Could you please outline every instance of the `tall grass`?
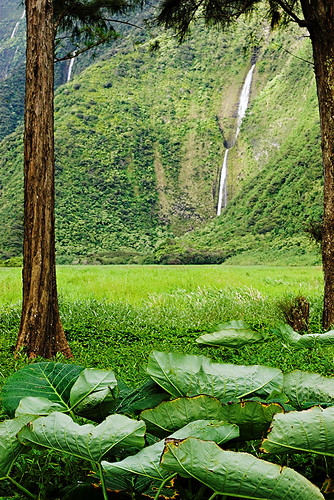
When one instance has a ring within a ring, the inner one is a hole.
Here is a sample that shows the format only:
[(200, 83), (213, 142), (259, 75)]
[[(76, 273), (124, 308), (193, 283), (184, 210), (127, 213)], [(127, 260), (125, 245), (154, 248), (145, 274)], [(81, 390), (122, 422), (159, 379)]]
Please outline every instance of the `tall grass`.
[[(274, 297), (288, 293), (310, 295), (317, 294), (323, 285), (322, 273), (320, 267), (277, 267), (255, 266), (248, 267), (236, 266), (209, 265), (207, 266), (59, 266), (57, 269), (59, 293), (64, 299), (71, 301), (88, 299), (105, 300), (109, 302), (119, 301), (134, 304), (145, 301), (153, 294), (173, 293), (182, 290), (186, 292), (193, 292), (197, 287), (218, 290), (229, 288), (247, 287), (258, 291), (264, 296)], [(21, 270), (17, 268), (0, 268), (0, 304), (10, 304), (17, 303), (21, 298)]]
[[(282, 299), (302, 294), (307, 297), (311, 305), (311, 331), (320, 331), (322, 302), (321, 293), (321, 273), (319, 268), (287, 268), (204, 266), (143, 266), (69, 267), (63, 266), (58, 269), (58, 279), (60, 290), (60, 308), (62, 320), (76, 363), (104, 368), (111, 368), (129, 384), (136, 385), (145, 378), (145, 366), (149, 352), (155, 349), (208, 355), (216, 360), (247, 364), (267, 364), (289, 370), (295, 368), (315, 370), (325, 374), (332, 372), (333, 353), (331, 348), (304, 350), (297, 353), (293, 352), (271, 333), (273, 327), (284, 319), (279, 304)], [(18, 295), (21, 270), (0, 268), (0, 288), (1, 292), (0, 309), (0, 386), (8, 375), (27, 362), (24, 353), (14, 360), (13, 354), (20, 318), (20, 305)], [(242, 319), (256, 329), (269, 333), (270, 339), (266, 343), (240, 349), (213, 348), (197, 346), (195, 340), (199, 335), (212, 329), (215, 325), (234, 319)]]

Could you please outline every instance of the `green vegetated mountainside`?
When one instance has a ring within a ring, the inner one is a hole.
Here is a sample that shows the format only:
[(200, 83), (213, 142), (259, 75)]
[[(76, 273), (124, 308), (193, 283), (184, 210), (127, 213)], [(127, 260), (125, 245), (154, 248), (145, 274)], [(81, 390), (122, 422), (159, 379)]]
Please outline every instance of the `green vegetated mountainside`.
[[(321, 175), (320, 136), (314, 80), (311, 65), (284, 51), (283, 46), (298, 57), (311, 58), (308, 42), (297, 32), (271, 33), (254, 18), (249, 25), (241, 22), (226, 34), (199, 26), (182, 46), (178, 46), (172, 34), (160, 34), (160, 51), (149, 51), (152, 41), (143, 31), (133, 39), (130, 34), (99, 52), (98, 62), (79, 74), (89, 63), (87, 59), (74, 62), (77, 76), (67, 84), (59, 86), (56, 95), (56, 220), (58, 262), (115, 262), (153, 252), (153, 261), (174, 263), (185, 262), (274, 262), (317, 263), (318, 253), (303, 234), (303, 226), (310, 218), (319, 219), (321, 212)], [(22, 235), (22, 127), (0, 142), (0, 258), (20, 255)], [(259, 48), (249, 111), (235, 147), (230, 150), (229, 171), (229, 205), (220, 217), (216, 218), (219, 176), (226, 144), (230, 142), (235, 132), (238, 97), (253, 56), (251, 39), (255, 34)]]
[[(149, 52), (150, 40), (131, 49), (110, 53), (108, 60), (98, 62), (72, 81), (58, 89), (55, 103), (56, 157), (56, 214), (57, 250), (59, 261), (71, 261), (85, 258), (88, 254), (121, 250), (149, 252), (166, 233), (179, 234), (214, 216), (217, 194), (217, 183), (224, 147), (224, 143), (218, 121), (223, 105), (223, 93), (228, 90), (230, 99), (236, 107), (239, 90), (250, 62), (250, 54), (244, 53), (243, 48), (247, 43), (248, 30), (241, 25), (236, 30), (224, 35), (199, 27), (193, 37), (180, 47), (171, 35), (161, 35), (159, 52)], [(1, 142), (0, 183), (0, 237), (2, 256), (15, 255), (20, 247), (22, 228), (22, 130), (16, 131)]]
[[(235, 147), (229, 151), (228, 178), (228, 193), (230, 200), (222, 215), (203, 227), (180, 238), (164, 242), (156, 252), (158, 262), (184, 262), (204, 258), (208, 254), (214, 254), (223, 261), (230, 264), (320, 264), (320, 250), (307, 234), (309, 226), (321, 220), (323, 179), (320, 140), (320, 129), (315, 82), (312, 65), (312, 54), (310, 44), (299, 31), (291, 31), (289, 35), (283, 32), (276, 34), (262, 51), (256, 65), (251, 102)], [(271, 73), (274, 68), (276, 73), (264, 84), (263, 76)]]

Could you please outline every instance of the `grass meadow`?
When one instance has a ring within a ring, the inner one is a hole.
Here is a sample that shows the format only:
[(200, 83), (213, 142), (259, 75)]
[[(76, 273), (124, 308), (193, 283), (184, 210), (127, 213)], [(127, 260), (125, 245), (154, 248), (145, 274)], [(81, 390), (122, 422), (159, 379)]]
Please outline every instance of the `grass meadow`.
[[(279, 304), (301, 294), (310, 300), (310, 329), (315, 332), (320, 330), (322, 298), (322, 273), (320, 268), (304, 267), (287, 268), (262, 267), (202, 266), (64, 266), (58, 268), (58, 284), (60, 295), (60, 308), (64, 328), (77, 364), (94, 367), (111, 368), (128, 383), (135, 386), (144, 380), (147, 357), (153, 349), (203, 354), (219, 361), (247, 364), (266, 364), (279, 367), (287, 371), (297, 368), (320, 372), (326, 374), (332, 373), (333, 353), (329, 347), (294, 352), (272, 333), (272, 328), (284, 320)], [(24, 353), (14, 361), (12, 354), (20, 321), (20, 290), (21, 270), (17, 268), (0, 268), (0, 386), (11, 372), (27, 363)], [(232, 319), (243, 319), (256, 329), (269, 333), (270, 339), (262, 345), (248, 346), (238, 350), (225, 348), (201, 347), (196, 344), (195, 339), (218, 324)]]

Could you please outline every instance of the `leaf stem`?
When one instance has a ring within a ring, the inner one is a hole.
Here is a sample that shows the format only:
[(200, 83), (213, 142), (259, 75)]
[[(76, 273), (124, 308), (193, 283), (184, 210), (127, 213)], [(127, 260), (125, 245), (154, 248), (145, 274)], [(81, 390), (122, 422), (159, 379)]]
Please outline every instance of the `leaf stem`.
[(161, 492), (166, 483), (172, 479), (178, 474), (176, 473), (173, 474), (165, 479), (166, 480), (162, 481), (160, 485), (154, 498), (154, 500), (158, 500)]
[(106, 487), (104, 478), (103, 473), (102, 467), (100, 461), (98, 464), (99, 475), (100, 477), (103, 494), (103, 496), (104, 500), (108, 500), (108, 496)]
[(31, 499), (36, 500), (36, 497), (28, 490), (19, 483), (12, 478), (13, 477), (7, 476), (7, 480), (8, 479), (19, 489), (27, 496), (30, 498), (33, 498)]
[(213, 500), (218, 494), (218, 492), (214, 492), (209, 498), (208, 500)]

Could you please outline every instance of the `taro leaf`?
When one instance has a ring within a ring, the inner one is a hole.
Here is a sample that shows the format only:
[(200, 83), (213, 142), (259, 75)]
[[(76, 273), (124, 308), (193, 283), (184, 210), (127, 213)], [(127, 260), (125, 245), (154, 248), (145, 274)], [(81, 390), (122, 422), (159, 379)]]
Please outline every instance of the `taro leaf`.
[(325, 333), (318, 333), (301, 335), (294, 331), (290, 325), (286, 324), (278, 326), (279, 330), (273, 330), (278, 335), (285, 341), (293, 345), (297, 349), (303, 348), (314, 347), (317, 345), (334, 345), (334, 330), (329, 331)]
[(2, 406), (4, 410), (9, 416), (13, 417), (21, 399), (25, 397), (43, 397), (57, 403), (68, 406), (69, 398), (71, 389), (83, 368), (77, 365), (47, 362), (31, 364), (19, 370), (8, 378), (1, 392)]
[(116, 409), (117, 413), (134, 414), (146, 409), (154, 407), (163, 401), (164, 401), (170, 397), (170, 395), (161, 389), (154, 381), (149, 379), (142, 385), (140, 387), (133, 390), (126, 390), (123, 397), (123, 390), (120, 390), (120, 396), (117, 402)]
[(310, 452), (334, 457), (334, 407), (323, 409), (319, 407), (315, 407), (304, 411), (295, 411), (284, 414), (279, 414), (274, 417), (271, 428), (266, 439), (264, 439), (261, 445), (261, 451), (269, 453), (291, 453)]
[(319, 345), (333, 345), (334, 343), (334, 330), (333, 330), (323, 333), (317, 333), (302, 335), (297, 344), (296, 347), (299, 348), (313, 347)]
[(55, 412), (46, 417), (41, 417), (34, 422), (22, 429), (18, 436), (21, 443), (39, 448), (45, 448), (69, 454), (80, 459), (85, 459), (96, 462), (100, 461), (104, 455), (124, 448), (131, 451), (141, 449), (144, 445), (145, 423), (133, 420), (123, 415), (110, 415), (100, 424), (96, 426), (91, 424), (79, 425), (73, 421), (71, 417), (62, 413)]
[(292, 405), (299, 409), (312, 406), (319, 404), (322, 406), (329, 406), (334, 404), (334, 377), (325, 377), (315, 373), (307, 372), (296, 370), (283, 376), (283, 391), (289, 398)]
[(15, 417), (27, 414), (32, 415), (41, 416), (45, 416), (51, 413), (56, 411), (60, 412), (64, 411), (68, 411), (68, 407), (59, 403), (55, 403), (45, 398), (41, 397), (26, 397), (21, 399), (18, 407), (15, 412)]
[(264, 461), (246, 453), (227, 451), (223, 450), (213, 442), (207, 442), (192, 438), (188, 438), (180, 442), (172, 440), (167, 443), (161, 460), (161, 467), (170, 473), (177, 472), (183, 477), (194, 478), (211, 488), (218, 494), (251, 499), (288, 500), (306, 500), (324, 499), (319, 489), (294, 470)]
[(26, 425), (33, 420), (37, 416), (28, 415), (26, 414), (11, 420), (6, 420), (0, 423), (0, 479), (3, 479), (9, 473), (12, 466), (18, 456), (24, 451), (25, 447), (20, 442), (17, 437), (18, 432)]
[[(137, 491), (144, 491), (152, 481), (162, 481), (168, 477), (168, 473), (159, 467), (159, 463), (162, 452), (164, 448), (164, 441), (160, 441), (150, 446), (146, 447), (134, 456), (130, 456), (121, 461), (112, 463), (106, 462), (102, 462), (102, 466), (105, 471), (106, 485), (114, 490), (127, 490), (133, 483)], [(181, 429), (172, 434), (171, 438), (180, 439), (190, 436), (199, 437), (213, 441), (221, 444), (239, 436), (239, 431), (237, 426), (216, 421), (210, 421), (198, 420), (190, 423)]]
[(223, 404), (220, 411), (219, 416), (223, 421), (232, 423), (238, 425), (240, 432), (240, 440), (248, 440), (261, 439), (268, 430), (274, 414), (285, 412), (280, 404), (274, 403), (267, 404), (262, 402), (254, 401), (246, 401), (244, 402), (239, 402)]
[(216, 399), (211, 396), (202, 395), (191, 398), (178, 398), (171, 401), (164, 402), (160, 404), (155, 408), (143, 411), (139, 416), (146, 424), (147, 431), (157, 436), (162, 438), (183, 427), (190, 422), (196, 420), (224, 420), (222, 412), (222, 404)]
[(302, 336), (297, 332), (295, 332), (291, 326), (287, 324), (283, 324), (279, 325), (277, 330), (275, 329), (273, 330), (273, 334), (274, 333), (278, 336), (285, 342), (296, 345), (299, 340)]
[(149, 357), (147, 372), (151, 378), (174, 397), (185, 396), (193, 396), (201, 394), (211, 395), (222, 401), (226, 401), (251, 395), (266, 397), (275, 390), (281, 391), (283, 383), (283, 373), (278, 369), (257, 365), (249, 366), (226, 364), (212, 363), (210, 359), (203, 356), (189, 355), (184, 355), (176, 353), (168, 353), (153, 351)]
[(216, 331), (211, 333), (205, 334), (196, 339), (196, 342), (200, 344), (215, 346), (220, 346), (236, 348), (240, 347), (244, 345), (264, 341), (265, 337), (259, 333), (252, 330), (250, 326), (242, 321), (231, 321), (231, 322), (216, 326)]
[(102, 421), (107, 415), (111, 413), (115, 405), (115, 399), (118, 393), (117, 382), (113, 371), (87, 368), (83, 370), (80, 374), (73, 386), (70, 393), (70, 401), (71, 409), (80, 415), (95, 421)]

